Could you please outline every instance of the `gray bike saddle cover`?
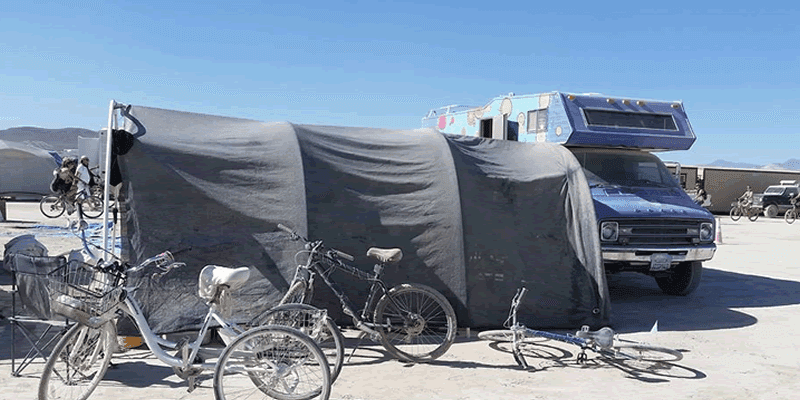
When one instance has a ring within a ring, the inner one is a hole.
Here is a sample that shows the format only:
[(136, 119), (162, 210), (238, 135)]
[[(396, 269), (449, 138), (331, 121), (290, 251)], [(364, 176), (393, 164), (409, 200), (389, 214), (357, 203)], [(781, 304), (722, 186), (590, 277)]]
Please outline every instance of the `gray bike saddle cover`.
[(198, 293), (200, 297), (206, 300), (211, 300), (215, 295), (219, 286), (227, 286), (232, 292), (240, 287), (249, 279), (250, 271), (248, 267), (231, 268), (227, 267), (212, 265), (207, 265), (200, 271), (198, 286)]

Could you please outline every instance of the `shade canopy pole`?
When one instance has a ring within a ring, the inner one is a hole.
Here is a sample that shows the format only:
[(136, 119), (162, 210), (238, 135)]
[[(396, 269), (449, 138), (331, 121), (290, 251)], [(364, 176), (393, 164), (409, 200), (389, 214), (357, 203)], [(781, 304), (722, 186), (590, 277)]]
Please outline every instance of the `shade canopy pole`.
[[(108, 121), (106, 130), (105, 157), (104, 163), (105, 165), (105, 174), (103, 196), (103, 205), (104, 209), (103, 218), (103, 247), (104, 251), (114, 254), (114, 248), (109, 249), (109, 238), (108, 215), (110, 196), (110, 184), (111, 152), (114, 126), (116, 122), (114, 113), (117, 103), (112, 99), (109, 104)], [(112, 247), (114, 243), (113, 237), (111, 243)]]

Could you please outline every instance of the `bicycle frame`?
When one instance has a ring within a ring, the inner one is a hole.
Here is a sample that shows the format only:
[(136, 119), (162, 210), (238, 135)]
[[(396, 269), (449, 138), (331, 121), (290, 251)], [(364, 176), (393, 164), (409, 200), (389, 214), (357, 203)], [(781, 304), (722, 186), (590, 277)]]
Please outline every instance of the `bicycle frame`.
[[(365, 332), (377, 338), (379, 334), (371, 328), (378, 325), (378, 321), (372, 321), (369, 312), (373, 310), (376, 300), (380, 298), (379, 294), (384, 295), (389, 293), (387, 286), (380, 278), (381, 273), (383, 272), (384, 266), (379, 263), (374, 265), (374, 275), (368, 273), (360, 269), (344, 263), (339, 260), (333, 260), (325, 259), (323, 255), (321, 260), (312, 260), (317, 254), (317, 247), (315, 246), (306, 265), (301, 265), (297, 268), (303, 268), (310, 269), (312, 273), (321, 276), (326, 285), (332, 290), (339, 300), (341, 306), (344, 313), (352, 318), (356, 328)], [(367, 299), (360, 315), (355, 312), (353, 304), (336, 282), (329, 277), (330, 273), (326, 273), (319, 264), (323, 262), (334, 269), (342, 270), (362, 280), (368, 281), (372, 282)], [(390, 301), (399, 307), (393, 298), (389, 297)]]
[(541, 337), (579, 346), (583, 349), (590, 348), (594, 342), (590, 340), (566, 334), (560, 334), (528, 328), (517, 321), (517, 311), (522, 299), (527, 291), (524, 287), (520, 289), (512, 300), (512, 305), (510, 313), (511, 325), (507, 327), (514, 332), (514, 344), (515, 350), (521, 344), (526, 336)]
[[(203, 339), (214, 322), (218, 324), (220, 329), (228, 336), (235, 338), (247, 330), (235, 323), (229, 321), (217, 311), (217, 304), (213, 300), (208, 303), (209, 307), (197, 336), (193, 340), (171, 341), (163, 338), (154, 333), (143, 313), (141, 306), (132, 294), (137, 290), (139, 286), (123, 286), (124, 302), (117, 308), (122, 312), (128, 315), (133, 319), (147, 346), (158, 359), (169, 366), (177, 368), (184, 373), (183, 379), (190, 378), (190, 391), (194, 385), (191, 379), (192, 369), (211, 370), (216, 369), (216, 362), (212, 363), (204, 362), (195, 363), (199, 354), (206, 355), (215, 358), (219, 357), (224, 349), (214, 349), (202, 346)], [(262, 360), (273, 370), (279, 367), (268, 360)], [(171, 350), (179, 350), (179, 355), (173, 356), (167, 353), (165, 348)], [(160, 276), (169, 272), (172, 267), (167, 267), (164, 272), (156, 274)], [(139, 269), (148, 264), (149, 259), (135, 269)]]
[[(129, 295), (125, 299), (125, 306), (120, 308), (124, 313), (132, 317), (146, 344), (156, 357), (164, 363), (172, 367), (182, 368), (195, 367), (210, 370), (215, 368), (216, 363), (207, 363), (195, 364), (189, 361), (195, 360), (201, 350), (212, 351), (201, 346), (203, 339), (211, 326), (211, 321), (216, 321), (226, 333), (237, 337), (245, 330), (234, 323), (230, 323), (220, 316), (213, 307), (209, 308), (197, 337), (192, 341), (186, 344), (189, 353), (181, 358), (169, 355), (164, 349), (179, 350), (183, 347), (182, 343), (171, 341), (160, 337), (152, 331), (136, 299)], [(222, 352), (214, 350), (213, 354), (218, 355)]]

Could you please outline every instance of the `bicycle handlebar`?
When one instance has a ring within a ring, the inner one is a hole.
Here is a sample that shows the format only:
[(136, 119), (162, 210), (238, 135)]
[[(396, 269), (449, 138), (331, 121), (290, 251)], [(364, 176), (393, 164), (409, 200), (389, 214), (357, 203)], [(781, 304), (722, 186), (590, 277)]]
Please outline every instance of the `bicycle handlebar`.
[(191, 247), (187, 247), (174, 252), (166, 251), (142, 261), (139, 265), (128, 269), (128, 272), (136, 272), (141, 270), (150, 265), (155, 263), (157, 267), (163, 271), (160, 275), (162, 276), (170, 270), (186, 264), (182, 263), (176, 263), (174, 257), (175, 254), (179, 254), (191, 250)]
[[(345, 259), (351, 262), (355, 260), (355, 257), (344, 252), (331, 248), (326, 247), (322, 245), (322, 241), (318, 241), (317, 244), (308, 250), (316, 251), (320, 251), (326, 250), (330, 253), (333, 253), (336, 257)], [(291, 229), (279, 223), (277, 226), (278, 228), (291, 235), (293, 240), (301, 239), (306, 243), (312, 243), (306, 237), (301, 236)]]
[(184, 266), (187, 264), (180, 262), (173, 262), (163, 268), (163, 272), (158, 272), (153, 274), (151, 277), (152, 280), (156, 281), (160, 280), (160, 278), (167, 274), (173, 269), (179, 268)]

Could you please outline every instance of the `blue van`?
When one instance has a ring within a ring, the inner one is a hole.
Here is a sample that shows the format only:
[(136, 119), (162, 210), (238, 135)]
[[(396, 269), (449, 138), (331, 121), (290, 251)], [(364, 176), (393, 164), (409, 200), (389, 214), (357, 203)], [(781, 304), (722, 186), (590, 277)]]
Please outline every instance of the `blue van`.
[(444, 133), (526, 142), (548, 142), (562, 144), (570, 150), (583, 167), (593, 196), (604, 265), (607, 273), (634, 271), (653, 276), (663, 292), (672, 295), (688, 295), (698, 287), (702, 274), (702, 262), (713, 258), (716, 248), (714, 242), (716, 229), (713, 215), (692, 200), (654, 152), (689, 149), (696, 139), (683, 106), (682, 102), (658, 101), (590, 94), (552, 93), (517, 96), (512, 93), (495, 98), (482, 107), (450, 106), (432, 110), (423, 119), (423, 127), (433, 127)]

